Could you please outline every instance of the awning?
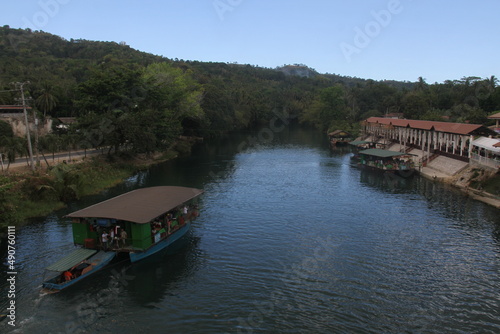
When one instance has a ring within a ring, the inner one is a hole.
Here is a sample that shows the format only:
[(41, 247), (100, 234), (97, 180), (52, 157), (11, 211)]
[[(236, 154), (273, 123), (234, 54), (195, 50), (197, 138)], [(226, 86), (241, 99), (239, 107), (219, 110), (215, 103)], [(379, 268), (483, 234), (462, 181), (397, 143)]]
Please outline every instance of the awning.
[(62, 258), (58, 261), (46, 268), (47, 270), (52, 271), (62, 272), (67, 270), (84, 260), (88, 258), (97, 252), (97, 250), (94, 250), (81, 248), (74, 251), (68, 255)]
[(487, 150), (495, 153), (500, 154), (500, 147), (498, 147), (494, 146), (500, 144), (500, 140), (491, 138), (483, 137), (481, 137), (477, 139), (473, 141), (472, 140), (472, 145), (478, 147), (483, 148)]

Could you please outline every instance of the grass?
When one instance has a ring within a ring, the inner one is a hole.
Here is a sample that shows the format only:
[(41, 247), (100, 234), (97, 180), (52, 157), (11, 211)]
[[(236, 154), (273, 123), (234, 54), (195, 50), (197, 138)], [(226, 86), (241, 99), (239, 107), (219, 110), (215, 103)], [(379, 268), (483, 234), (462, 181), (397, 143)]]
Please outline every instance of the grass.
[[(40, 171), (35, 174), (30, 172), (20, 173), (12, 173), (8, 175), (0, 175), (0, 214), (2, 218), (0, 222), (0, 232), (10, 225), (22, 226), (29, 218), (45, 216), (56, 210), (65, 207), (65, 203), (59, 199), (55, 192), (53, 183), (55, 179), (50, 170), (44, 172)], [(177, 156), (172, 152), (168, 152), (155, 158), (146, 159), (142, 157), (137, 159), (114, 157), (111, 162), (107, 157), (102, 156), (94, 158), (75, 164), (67, 165), (66, 171), (79, 176), (78, 188), (78, 198), (84, 196), (98, 193), (103, 190), (116, 185), (139, 170), (147, 168), (154, 164)], [(44, 194), (41, 190), (42, 188), (48, 189)]]
[(19, 220), (21, 224), (25, 223), (29, 218), (46, 216), (56, 210), (61, 209), (66, 206), (63, 202), (55, 200), (47, 201), (34, 201), (24, 198), (18, 197), (13, 200), (13, 203), (16, 209), (23, 208), (17, 211)]
[(81, 177), (82, 183), (82, 187), (80, 191), (80, 196), (85, 196), (97, 193), (104, 189), (109, 188), (118, 184), (131, 175), (136, 172), (136, 168), (133, 165), (120, 163), (107, 163), (103, 161), (97, 160), (89, 164), (85, 163), (78, 167)]
[(497, 173), (492, 177), (485, 181), (483, 181), (481, 185), (484, 191), (496, 196), (500, 196), (500, 174)]

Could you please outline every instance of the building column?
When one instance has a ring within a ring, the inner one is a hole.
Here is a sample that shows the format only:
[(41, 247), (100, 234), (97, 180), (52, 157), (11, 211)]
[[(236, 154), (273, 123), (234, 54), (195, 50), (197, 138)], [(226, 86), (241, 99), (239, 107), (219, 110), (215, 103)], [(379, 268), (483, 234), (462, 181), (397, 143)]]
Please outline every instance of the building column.
[(473, 139), (473, 137), (474, 136), (470, 135), (469, 140), (469, 149), (468, 156), (470, 160), (472, 152), (473, 147), (472, 143)]
[(458, 142), (457, 137), (458, 137), (457, 135), (453, 135), (453, 154), (456, 154), (456, 150)]
[(421, 142), (420, 142), (422, 153), (422, 160), (424, 160), (425, 154), (425, 142), (426, 136), (424, 135), (426, 135), (424, 131), (422, 129), (421, 132)]
[(460, 156), (463, 156), (465, 144), (465, 140), (466, 140), (465, 136), (460, 136)]

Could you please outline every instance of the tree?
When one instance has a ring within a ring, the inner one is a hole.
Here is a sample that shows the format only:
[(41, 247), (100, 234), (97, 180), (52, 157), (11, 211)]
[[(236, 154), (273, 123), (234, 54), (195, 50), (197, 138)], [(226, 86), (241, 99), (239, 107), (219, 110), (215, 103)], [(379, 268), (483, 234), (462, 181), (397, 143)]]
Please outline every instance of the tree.
[(145, 68), (142, 76), (146, 89), (147, 98), (144, 102), (145, 105), (166, 112), (169, 118), (179, 120), (186, 118), (199, 118), (203, 117), (203, 111), (200, 105), (203, 94), (201, 87), (194, 79), (190, 71), (184, 71), (179, 68), (176, 68), (165, 62), (161, 63), (154, 63)]
[(413, 91), (405, 95), (402, 99), (402, 110), (404, 114), (405, 118), (412, 119), (421, 119), (423, 114), (429, 109), (429, 104), (426, 97), (426, 93), (421, 91)]
[(42, 87), (39, 95), (36, 99), (35, 103), (38, 109), (40, 109), (43, 113), (44, 117), (46, 117), (47, 113), (50, 113), (56, 106), (58, 102), (58, 100), (53, 94), (53, 90), (52, 86), (48, 85), (50, 84), (46, 82), (42, 84)]
[(423, 77), (419, 77), (417, 83), (415, 87), (416, 90), (421, 91), (425, 91), (428, 87), (428, 85)]
[(47, 135), (40, 138), (41, 139), (39, 144), (40, 146), (40, 151), (41, 151), (44, 158), (46, 161), (45, 157), (44, 152), (48, 152), (52, 153), (52, 159), (54, 162), (55, 158), (55, 152), (58, 152), (62, 145), (61, 146), (62, 139), (61, 141), (61, 136), (56, 134), (51, 133)]
[(144, 98), (144, 88), (142, 84), (140, 67), (136, 65), (130, 65), (118, 60), (111, 60), (94, 68), (90, 73), (89, 79), (82, 83), (78, 87), (78, 96), (75, 102), (80, 114), (83, 115), (89, 112), (96, 112), (102, 114), (115, 110), (128, 111), (133, 110)]
[[(138, 152), (150, 153), (155, 150), (167, 148), (177, 136), (182, 133), (182, 122), (187, 119), (202, 119), (204, 115), (200, 105), (202, 94), (201, 86), (192, 78), (190, 72), (175, 68), (165, 62), (153, 64), (141, 70), (124, 68), (122, 64), (108, 64), (104, 69), (107, 75), (100, 73), (94, 73), (90, 79), (80, 85), (80, 97), (79, 104), (86, 112), (79, 120), (78, 125), (85, 147), (109, 146), (109, 154), (114, 147), (115, 152), (123, 147)], [(111, 95), (115, 100), (109, 99)]]
[(467, 104), (461, 104), (453, 107), (451, 112), (456, 118), (456, 122), (467, 122), (475, 124), (484, 124), (487, 120), (487, 114), (480, 108), (475, 106), (471, 106)]
[(46, 191), (51, 192), (56, 195), (59, 200), (63, 202), (67, 202), (75, 200), (79, 198), (83, 184), (82, 179), (80, 175), (77, 171), (66, 164), (58, 164), (51, 172), (53, 178), (50, 184), (41, 186), (39, 191)]
[(346, 121), (347, 114), (343, 88), (339, 85), (335, 85), (321, 90), (316, 98), (312, 103), (310, 107), (306, 109), (302, 117), (302, 121), (311, 124), (324, 131), (328, 129), (331, 123), (337, 121)]
[(12, 128), (12, 127), (8, 122), (2, 121), (0, 119), (0, 137), (13, 137), (14, 135)]
[(11, 137), (0, 137), (0, 146), (5, 154), (8, 160), (8, 165), (6, 169), (8, 172), (11, 162), (15, 162), (17, 155), (22, 155), (25, 151), (25, 146), (26, 140), (22, 138), (13, 136)]
[(182, 122), (187, 119), (200, 121), (204, 119), (205, 115), (201, 106), (203, 92), (200, 85), (192, 76), (191, 72), (176, 68), (167, 63), (155, 63), (150, 65), (144, 69), (142, 76), (147, 97), (139, 107), (140, 112), (143, 119), (139, 122), (143, 128), (151, 128), (151, 133), (155, 133), (156, 142), (158, 146), (168, 145), (177, 136), (182, 133)]
[(446, 111), (438, 109), (430, 109), (426, 111), (421, 117), (422, 120), (433, 121), (442, 121), (444, 120), (443, 117), (446, 116)]
[(11, 191), (11, 186), (2, 186), (0, 189), (0, 217), (2, 217), (0, 224), (0, 229), (3, 229), (10, 225), (14, 225), (18, 223), (19, 219), (16, 213), (16, 206), (9, 200), (12, 196)]

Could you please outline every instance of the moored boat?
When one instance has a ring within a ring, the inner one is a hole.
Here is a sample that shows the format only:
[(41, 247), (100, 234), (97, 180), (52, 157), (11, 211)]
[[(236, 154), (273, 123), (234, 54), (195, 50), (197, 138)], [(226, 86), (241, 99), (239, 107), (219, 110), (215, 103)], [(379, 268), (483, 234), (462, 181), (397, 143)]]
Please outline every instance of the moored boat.
[(328, 133), (330, 144), (331, 147), (348, 145), (347, 144), (351, 141), (352, 141), (352, 136), (349, 132), (341, 130), (335, 130), (335, 131)]
[(172, 186), (160, 186), (137, 189), (66, 215), (72, 219), (73, 238), (74, 244), (81, 248), (46, 269), (59, 272), (57, 276), (50, 279), (43, 284), (44, 288), (51, 290), (60, 290), (75, 283), (102, 268), (112, 260), (118, 253), (128, 253), (131, 262), (136, 262), (167, 249), (186, 234), (190, 229), (191, 221), (198, 216), (197, 203), (198, 197), (204, 192), (200, 189)]
[(386, 172), (394, 172), (406, 176), (413, 174), (415, 165), (413, 158), (415, 155), (407, 153), (380, 149), (367, 149), (359, 152), (358, 165), (370, 169), (378, 170)]

